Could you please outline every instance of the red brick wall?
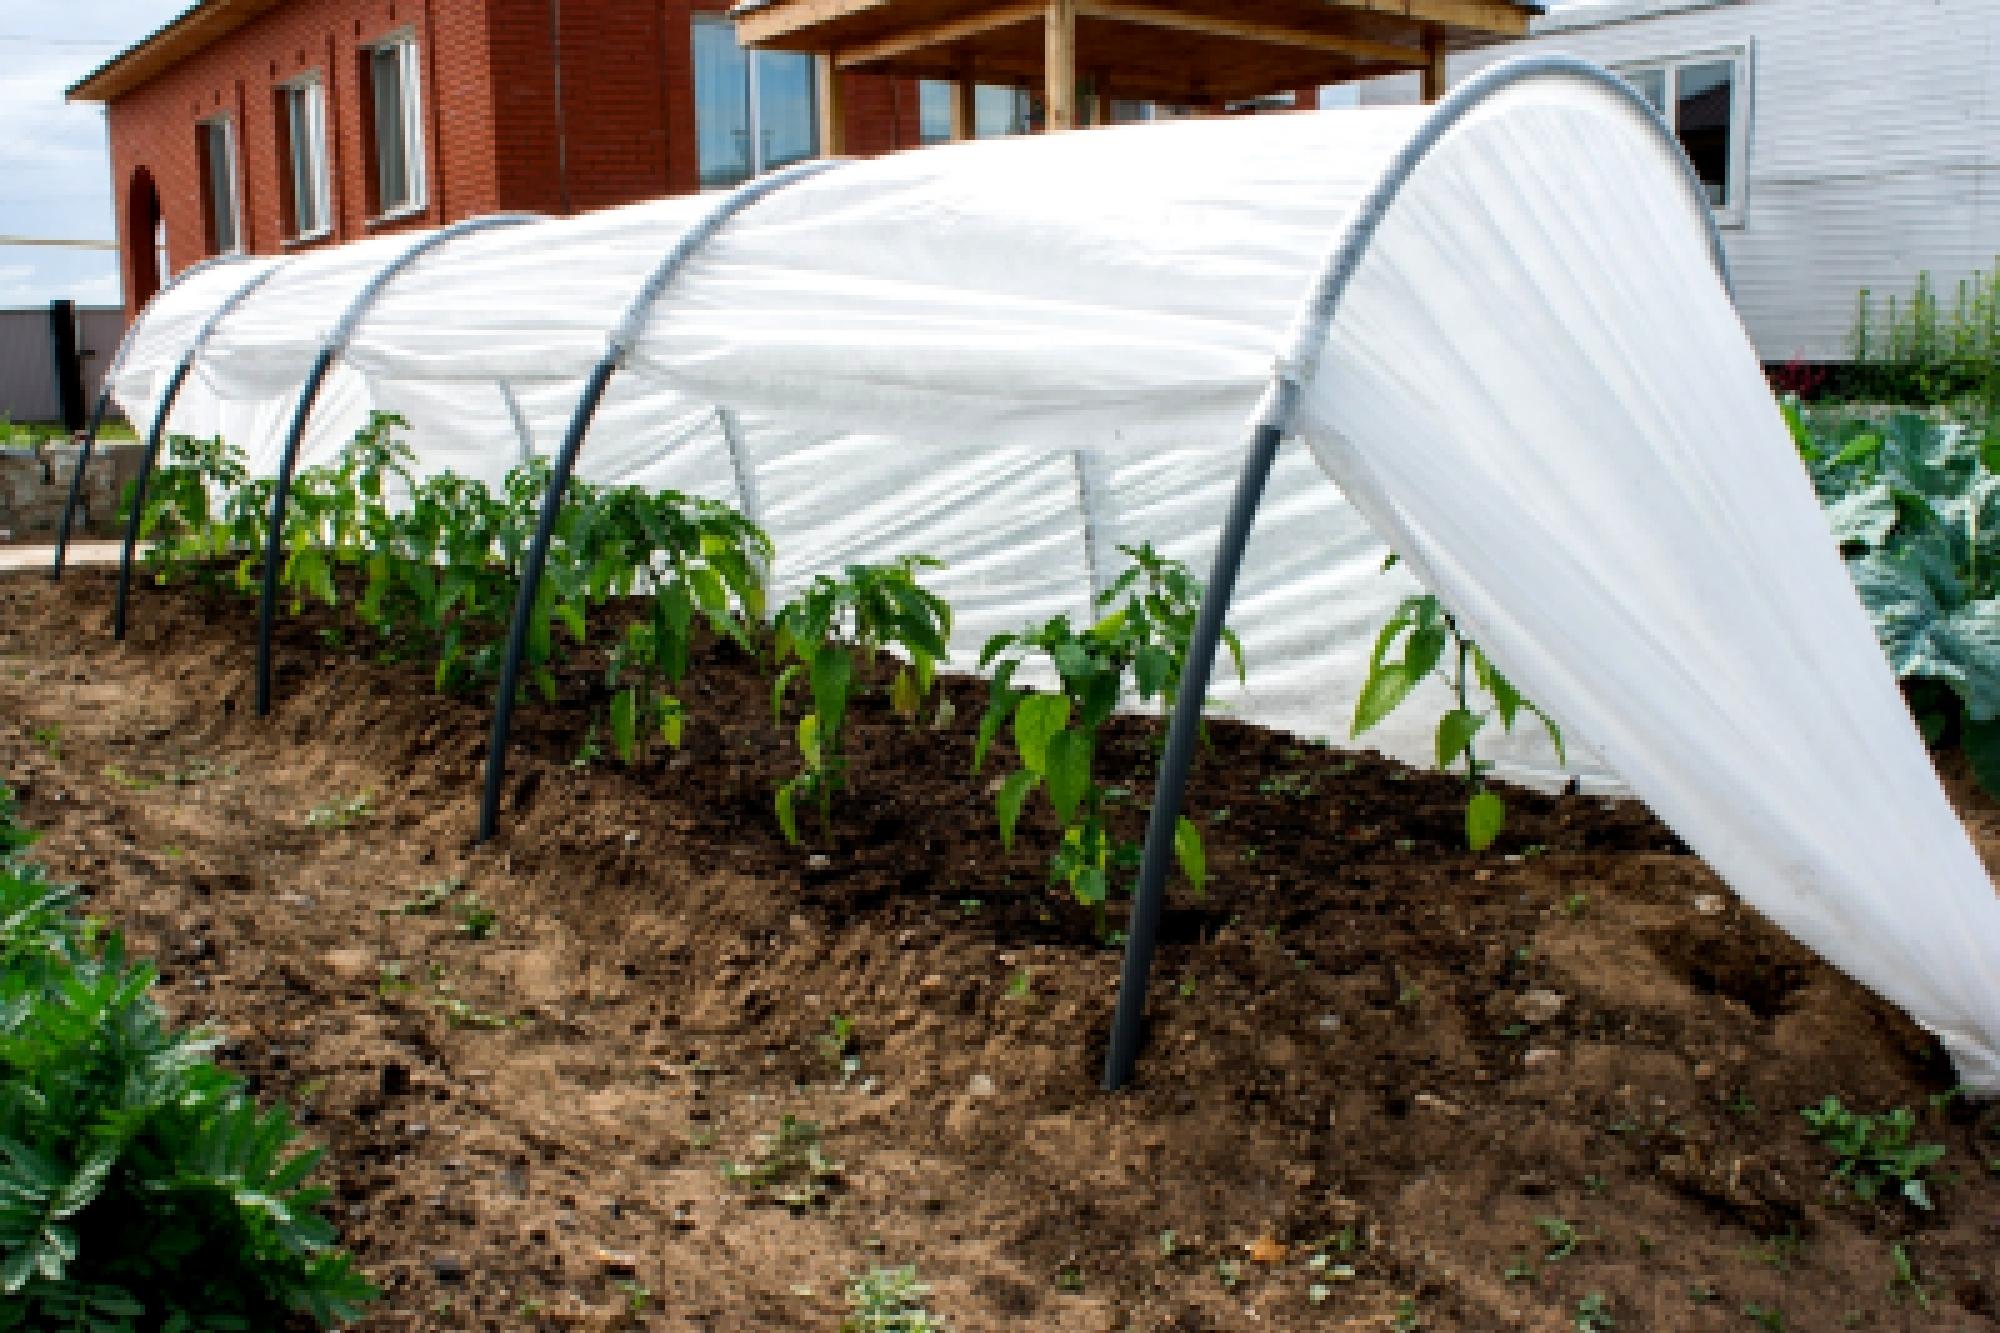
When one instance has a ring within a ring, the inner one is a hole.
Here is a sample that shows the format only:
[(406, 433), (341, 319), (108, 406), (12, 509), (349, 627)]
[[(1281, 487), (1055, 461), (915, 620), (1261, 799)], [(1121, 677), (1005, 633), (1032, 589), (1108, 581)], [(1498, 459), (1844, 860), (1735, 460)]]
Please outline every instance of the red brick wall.
[[(431, 226), (499, 209), (563, 214), (697, 189), (690, 18), (697, 10), (722, 11), (727, 0), (290, 0), (110, 104), (108, 118), (129, 314), (144, 302), (144, 236), (128, 236), (134, 180), (143, 167), (156, 184), (175, 273), (207, 255), (196, 124), (226, 110), (237, 124), (243, 247), (263, 254), (285, 250), (288, 230), (276, 88), (301, 74), (317, 71), (326, 86), (332, 230), (324, 245), (354, 240), (383, 229), (369, 225), (363, 47), (401, 29), (413, 29), (421, 43), (428, 189), (424, 212), (389, 227)], [(913, 82), (849, 77), (849, 151), (869, 154), (917, 143), (917, 91)], [(561, 58), (561, 115), (556, 107), (558, 14)]]

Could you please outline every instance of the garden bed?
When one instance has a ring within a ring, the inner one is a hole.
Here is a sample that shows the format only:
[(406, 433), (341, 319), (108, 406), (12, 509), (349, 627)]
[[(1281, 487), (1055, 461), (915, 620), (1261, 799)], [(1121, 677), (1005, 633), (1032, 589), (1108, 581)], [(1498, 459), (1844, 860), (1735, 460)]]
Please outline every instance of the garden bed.
[[(1190, 793), (1214, 877), (1204, 901), (1177, 885), (1156, 974), (1151, 1041), (1129, 1093), (1096, 1091), (1118, 962), (1086, 914), (1046, 888), (1047, 811), (1029, 814), (1012, 855), (1001, 852), (987, 776), (968, 772), (984, 686), (951, 678), (951, 723), (914, 729), (861, 700), (830, 843), (791, 849), (776, 831), (770, 793), (798, 762), (769, 713), (769, 674), (729, 646), (705, 645), (685, 686), (686, 745), (637, 768), (574, 761), (602, 695), (600, 664), (579, 655), (558, 707), (521, 711), (502, 836), (472, 849), (488, 707), (432, 695), (425, 668), (366, 661), (318, 616), (282, 622), (275, 717), (251, 718), (251, 610), (238, 598), (186, 589), (137, 588), (129, 644), (109, 640), (109, 575), (74, 569), (58, 590), (34, 574), (0, 575), (0, 777), (15, 780), (53, 866), (95, 891), (92, 906), (162, 958), (166, 1002), (229, 1033), (228, 1062), (311, 1111), (347, 1242), (387, 1294), (369, 1328), (834, 1328), (848, 1274), (914, 1263), (953, 1329), (1581, 1328), (1593, 1307), (1630, 1329), (2000, 1328), (2000, 1145), (1962, 1100), (1931, 1107), (1952, 1079), (1935, 1043), (1744, 908), (1650, 815), (1630, 804), (1509, 792), (1510, 821), (1493, 853), (1463, 851), (1463, 790), (1453, 780), (1219, 721)], [(1946, 1145), (1932, 1209), (1854, 1199), (1828, 1182), (1837, 1160), (1797, 1113), (1831, 1095), (1857, 1110), (1914, 1109), (1921, 1139)], [(722, 1174), (790, 1115), (816, 1124), (839, 1172), (797, 1210)], [(1136, 837), (1156, 730), (1119, 723), (1102, 776), (1133, 791), (1118, 817)], [(1965, 796), (1983, 850), (1993, 846), (1991, 807)]]

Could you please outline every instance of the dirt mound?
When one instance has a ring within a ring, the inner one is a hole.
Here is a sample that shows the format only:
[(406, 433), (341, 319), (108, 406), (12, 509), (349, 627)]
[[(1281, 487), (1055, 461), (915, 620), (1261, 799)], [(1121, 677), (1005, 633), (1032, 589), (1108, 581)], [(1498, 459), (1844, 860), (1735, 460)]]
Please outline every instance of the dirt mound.
[[(575, 760), (602, 696), (601, 663), (579, 662), (564, 683), (572, 708), (524, 708), (502, 837), (471, 849), (489, 713), (485, 703), (436, 698), (419, 666), (376, 661), (321, 617), (285, 621), (274, 718), (250, 717), (251, 611), (226, 595), (140, 587), (127, 646), (108, 639), (109, 577), (79, 568), (57, 590), (35, 573), (0, 576), (0, 776), (22, 787), (46, 857), (162, 963), (165, 999), (229, 1033), (228, 1058), (267, 1090), (301, 1102), (329, 1148), (335, 1220), (388, 1295), (370, 1328), (833, 1329), (849, 1273), (914, 1263), (954, 1329), (1573, 1329), (1601, 1306), (1624, 1329), (1994, 1328), (2000, 1145), (1947, 1090), (1950, 1070), (1927, 1037), (1745, 909), (1652, 817), (1632, 804), (1509, 793), (1510, 827), (1494, 855), (1464, 853), (1456, 784), (1384, 761), (1221, 722), (1190, 797), (1216, 877), (1204, 901), (1177, 889), (1159, 962), (1149, 1047), (1135, 1088), (1114, 1098), (1096, 1090), (1118, 958), (1044, 881), (1049, 825), (1028, 819), (1014, 855), (1001, 852), (985, 777), (967, 772), (982, 687), (953, 679), (954, 724), (914, 731), (865, 702), (830, 844), (792, 850), (777, 836), (769, 794), (793, 764), (756, 663), (710, 644), (687, 685), (687, 747), (637, 769)], [(1935, 1212), (1846, 1198), (1797, 1110), (1831, 1094), (1860, 1110), (1917, 1109), (1920, 1138), (1949, 1146)], [(1109, 750), (1135, 796), (1119, 816), (1136, 838), (1157, 729), (1131, 720)], [(1899, 1242), (1916, 1283), (1894, 1282)]]

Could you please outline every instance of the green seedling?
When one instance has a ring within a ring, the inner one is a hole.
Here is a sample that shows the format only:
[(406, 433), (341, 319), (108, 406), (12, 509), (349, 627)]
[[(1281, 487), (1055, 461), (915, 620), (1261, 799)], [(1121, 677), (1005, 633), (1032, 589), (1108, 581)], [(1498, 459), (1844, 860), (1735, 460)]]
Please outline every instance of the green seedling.
[(1570, 1222), (1560, 1217), (1544, 1216), (1536, 1219), (1535, 1224), (1549, 1243), (1549, 1247), (1543, 1257), (1546, 1262), (1558, 1262), (1571, 1256), (1585, 1239), (1582, 1233)]
[(373, 812), (371, 795), (365, 791), (351, 797), (332, 801), (312, 807), (304, 818), (307, 827), (319, 830), (343, 830), (352, 828), (369, 818)]
[[(972, 771), (979, 772), (991, 747), (1009, 727), (1019, 767), (1003, 779), (994, 800), (1003, 847), (1010, 850), (1027, 801), (1039, 791), (1045, 796), (1062, 829), (1049, 863), (1050, 878), (1095, 915), (1101, 935), (1106, 932), (1105, 904), (1113, 887), (1139, 865), (1140, 846), (1114, 833), (1108, 815), (1110, 788), (1096, 780), (1103, 728), (1126, 693), (1157, 703), (1169, 726), (1203, 589), (1182, 563), (1164, 558), (1149, 545), (1120, 548), (1133, 562), (1095, 603), (1103, 618), (1081, 631), (1065, 615), (987, 640), (979, 664), (993, 672), (988, 706), (975, 743)], [(1206, 852), (1198, 823), (1183, 815), (1176, 822), (1173, 848), (1182, 872), (1199, 895), (1209, 878)], [(1046, 695), (1015, 688), (1015, 676), (1026, 663), (1040, 660), (1053, 670), (1061, 688)], [(1242, 677), (1241, 644), (1231, 632), (1223, 637)]]
[(63, 729), (60, 724), (51, 724), (31, 729), (29, 734), (32, 742), (45, 751), (52, 761), (60, 762), (61, 758)]
[(1611, 1312), (1607, 1298), (1600, 1292), (1592, 1292), (1581, 1299), (1576, 1308), (1573, 1324), (1578, 1333), (1603, 1333), (1616, 1327), (1617, 1323)]
[(786, 1113), (774, 1133), (759, 1136), (755, 1159), (745, 1164), (725, 1162), (720, 1169), (725, 1180), (799, 1213), (828, 1201), (843, 1177), (844, 1167), (825, 1156), (820, 1125)]
[(463, 886), (464, 880), (455, 876), (423, 886), (409, 899), (401, 903), (378, 909), (380, 915), (428, 916), (437, 914), (444, 906)]
[[(1459, 626), (1434, 595), (1405, 598), (1378, 635), (1351, 725), (1351, 737), (1358, 737), (1391, 715), (1426, 679), (1436, 676), (1453, 692), (1457, 704), (1439, 720), (1436, 730), (1436, 764), (1441, 771), (1461, 766), (1468, 794), (1465, 825), (1468, 847), (1477, 852), (1489, 848), (1505, 825), (1506, 810), (1502, 798), (1487, 785), (1486, 776), (1493, 765), (1477, 756), (1477, 736), (1495, 715), (1509, 733), (1523, 709), (1539, 719), (1562, 761), (1564, 753), (1560, 729), (1547, 714), (1518, 691)], [(1491, 701), (1491, 708), (1475, 708), (1472, 693), (1475, 686)], [(1385, 571), (1397, 563), (1393, 554), (1383, 566)], [(1401, 656), (1390, 656), (1400, 642)]]
[(1893, 1273), (1888, 1284), (1888, 1292), (1893, 1302), (1899, 1303), (1905, 1299), (1912, 1299), (1923, 1311), (1929, 1311), (1932, 1303), (1930, 1293), (1919, 1280), (1908, 1242), (1898, 1241), (1889, 1246)]
[(926, 1308), (931, 1289), (919, 1280), (914, 1266), (894, 1269), (875, 1268), (849, 1279), (846, 1291), (849, 1313), (840, 1326), (841, 1333), (945, 1333), (946, 1323)]
[(466, 898), (454, 908), (458, 933), (476, 941), (487, 940), (497, 931), (499, 921), (498, 914), (475, 895)]
[(1032, 996), (1032, 975), (1028, 968), (1022, 967), (1012, 974), (1005, 991), (1006, 998), (1014, 1000), (1026, 1000)]
[(855, 1022), (852, 1018), (836, 1014), (829, 1017), (827, 1032), (817, 1038), (823, 1058), (841, 1073), (843, 1083), (860, 1072), (861, 1062), (858, 1054)]
[(1787, 1327), (1784, 1316), (1780, 1308), (1774, 1305), (1768, 1306), (1753, 1302), (1745, 1304), (1742, 1308), (1742, 1313), (1769, 1333), (1785, 1333)]
[(782, 726), (786, 699), (797, 681), (807, 683), (812, 706), (796, 723), (795, 740), (803, 763), (800, 772), (780, 785), (773, 800), (780, 828), (789, 843), (801, 842), (796, 812), (803, 801), (817, 806), (822, 839), (831, 837), (831, 797), (845, 785), (848, 762), (845, 734), (851, 698), (882, 650), (896, 649), (907, 657), (888, 685), (893, 710), (911, 720), (935, 688), (936, 669), (947, 657), (952, 621), (950, 605), (919, 582), (920, 573), (941, 568), (941, 562), (915, 554), (885, 564), (848, 566), (839, 577), (821, 575), (796, 599), (779, 610), (774, 619), (774, 655), (780, 669), (772, 694), (773, 715)]
[(1832, 1176), (1866, 1203), (1884, 1196), (1898, 1197), (1927, 1212), (1933, 1208), (1928, 1174), (1948, 1152), (1943, 1144), (1915, 1142), (1916, 1116), (1908, 1107), (1898, 1107), (1880, 1115), (1859, 1114), (1845, 1108), (1837, 1097), (1828, 1096), (1819, 1106), (1801, 1110), (1812, 1134), (1839, 1159)]

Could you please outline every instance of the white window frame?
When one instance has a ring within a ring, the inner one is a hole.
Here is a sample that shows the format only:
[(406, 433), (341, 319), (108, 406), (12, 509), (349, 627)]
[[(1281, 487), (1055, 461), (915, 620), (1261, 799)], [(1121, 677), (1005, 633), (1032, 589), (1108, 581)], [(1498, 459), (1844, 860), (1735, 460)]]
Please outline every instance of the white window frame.
[[(215, 247), (218, 255), (244, 254), (240, 151), (240, 139), (233, 115), (225, 112), (204, 118), (196, 123), (203, 137), (201, 149), (208, 163), (211, 180), (208, 196), (204, 201), (205, 210), (212, 209), (214, 202), (214, 163), (209, 154), (208, 136), (218, 127), (222, 130), (225, 147), (224, 158), (230, 208), (229, 224), (231, 243), (228, 247)], [(213, 244), (213, 227), (203, 241)]]
[[(294, 232), (288, 239), (293, 244), (312, 242), (332, 234), (330, 162), (328, 156), (327, 99), (324, 81), (317, 71), (278, 85), (285, 98), (284, 109), (288, 154), (283, 166), (291, 181), (292, 216), (285, 220)], [(306, 154), (316, 226), (304, 227), (306, 211), (299, 190), (299, 157), (302, 151)], [(292, 97), (303, 95), (309, 132), (303, 145), (292, 112)]]
[(1689, 66), (1725, 62), (1732, 64), (1730, 127), (1727, 168), (1730, 191), (1727, 205), (1712, 208), (1718, 226), (1741, 227), (1745, 220), (1748, 199), (1752, 101), (1751, 92), (1752, 48), (1748, 41), (1641, 60), (1623, 61), (1610, 66), (1614, 72), (1629, 79), (1636, 74), (1657, 73), (1663, 77), (1664, 107), (1660, 112), (1669, 129), (1677, 133), (1679, 70)]
[[(428, 186), (423, 125), (423, 84), (421, 74), (421, 51), (414, 30), (404, 29), (368, 45), (371, 116), (374, 108), (374, 58), (383, 51), (396, 50), (398, 57), (398, 72), (402, 85), (402, 147), (409, 199), (393, 206), (383, 206), (371, 222), (394, 221), (423, 212), (428, 206)], [(375, 173), (375, 188), (379, 204), (381, 195), (379, 134), (375, 125), (368, 127), (376, 150), (368, 168)]]

